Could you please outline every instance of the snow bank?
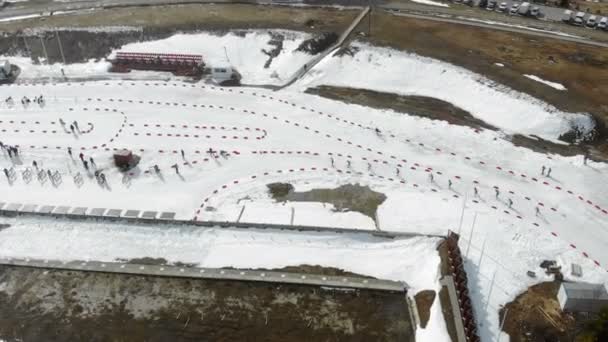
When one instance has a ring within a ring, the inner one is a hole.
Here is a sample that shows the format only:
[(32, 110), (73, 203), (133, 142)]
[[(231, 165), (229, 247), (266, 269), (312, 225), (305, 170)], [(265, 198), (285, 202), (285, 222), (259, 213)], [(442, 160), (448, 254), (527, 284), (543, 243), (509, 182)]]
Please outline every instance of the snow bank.
[[(202, 54), (206, 63), (211, 66), (228, 64), (236, 67), (243, 77), (242, 82), (248, 84), (281, 84), (301, 65), (313, 57), (307, 53), (294, 51), (303, 41), (311, 37), (308, 33), (278, 30), (268, 31), (256, 30), (244, 32), (241, 34), (232, 32), (224, 35), (215, 35), (211, 33), (185, 34), (176, 34), (166, 39), (128, 44), (115, 51), (130, 52), (142, 52)], [(284, 35), (283, 49), (278, 56), (274, 58), (268, 69), (263, 67), (269, 58), (262, 50), (271, 51), (276, 47), (269, 44), (272, 38), (271, 34)]]
[[(468, 111), (474, 116), (509, 133), (517, 133), (529, 135), (536, 135), (548, 140), (559, 142), (558, 137), (572, 129), (571, 121), (590, 121), (588, 114), (563, 112), (548, 104), (530, 96), (494, 82), (482, 76), (460, 67), (433, 59), (391, 49), (376, 47), (357, 42), (353, 45), (361, 50), (353, 56), (345, 55), (324, 60), (309, 74), (294, 86), (300, 89), (321, 85), (329, 85), (371, 89), (379, 91), (410, 95), (426, 96), (440, 99)], [(594, 127), (583, 126), (589, 130)]]
[(449, 5), (444, 3), (434, 1), (430, 0), (410, 0), (413, 2), (428, 5), (442, 7), (449, 7)]
[(10, 223), (11, 227), (0, 231), (0, 256), (4, 257), (64, 260), (92, 260), (109, 262), (118, 260), (148, 257), (165, 259), (171, 263), (191, 263), (201, 267), (270, 268), (280, 268), (305, 264), (326, 266), (383, 279), (407, 282), (413, 294), (423, 289), (435, 289), (437, 285), (439, 258), (436, 248), (439, 239), (422, 237), (402, 239), (385, 239), (356, 234), (307, 233), (273, 230), (215, 229), (169, 226), (158, 227), (142, 225), (116, 224), (105, 222), (70, 222), (39, 218), (21, 218), (17, 219), (0, 219), (0, 223)]
[(534, 75), (524, 74), (525, 77), (544, 84), (555, 89), (563, 91), (567, 90), (567, 88), (561, 84), (559, 83), (548, 81)]

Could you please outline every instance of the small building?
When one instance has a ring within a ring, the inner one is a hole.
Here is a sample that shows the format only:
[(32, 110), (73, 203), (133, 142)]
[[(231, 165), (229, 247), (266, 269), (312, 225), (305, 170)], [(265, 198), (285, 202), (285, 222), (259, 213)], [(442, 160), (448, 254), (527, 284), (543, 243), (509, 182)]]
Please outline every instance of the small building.
[(569, 282), (563, 282), (561, 285), (557, 295), (560, 307), (563, 311), (589, 313), (598, 313), (602, 307), (608, 306), (608, 292), (604, 284), (577, 283)]
[(130, 72), (131, 70), (160, 71), (171, 72), (175, 75), (180, 76), (201, 76), (204, 70), (205, 64), (201, 55), (179, 54), (151, 53), (117, 52), (115, 58), (111, 59), (112, 66), (110, 71), (115, 72)]

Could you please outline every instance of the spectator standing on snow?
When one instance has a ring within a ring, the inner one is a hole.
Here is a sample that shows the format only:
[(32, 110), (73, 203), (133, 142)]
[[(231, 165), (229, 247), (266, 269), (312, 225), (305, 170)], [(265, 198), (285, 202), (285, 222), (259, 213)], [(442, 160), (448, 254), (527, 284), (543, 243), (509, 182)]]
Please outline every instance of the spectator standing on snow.
[(541, 169), (541, 175), (544, 175), (545, 173), (545, 169), (547, 168), (543, 165)]
[(347, 160), (347, 167), (350, 168), (351, 168), (351, 161), (349, 160)]
[(37, 170), (38, 170), (38, 165), (36, 160), (35, 159), (32, 163), (33, 167)]
[(70, 156), (71, 158), (72, 156), (72, 151), (71, 147), (68, 147), (67, 149), (68, 153)]
[(83, 161), (84, 161), (84, 154), (81, 152), (79, 155), (80, 160)]
[(478, 191), (477, 187), (474, 187), (474, 197), (478, 197)]
[(432, 184), (434, 181), (434, 176), (432, 172), (430, 173), (429, 174), (429, 179)]
[(548, 168), (547, 172), (546, 177), (550, 177), (552, 169), (550, 168)]
[(586, 165), (587, 165), (587, 161), (589, 157), (589, 153), (587, 150), (584, 154), (583, 160), (583, 164)]
[(451, 179), (448, 179), (448, 187), (450, 190), (452, 186), (452, 182)]
[(538, 206), (536, 206), (535, 209), (535, 215), (538, 216), (540, 215), (540, 210)]
[(174, 164), (170, 167), (175, 168), (176, 174), (179, 174), (179, 167), (177, 163), (175, 164)]
[(397, 166), (396, 171), (396, 175), (399, 176), (400, 174), (400, 170)]
[(368, 162), (368, 171), (371, 171), (371, 167), (372, 169), (371, 163)]
[(511, 208), (512, 208), (513, 202), (511, 198), (509, 198), (508, 201), (508, 207)]
[(95, 163), (93, 157), (90, 157), (89, 159), (91, 166), (95, 166)]
[(185, 158), (185, 153), (183, 149), (181, 150), (180, 150), (182, 158)]
[(334, 167), (334, 158), (332, 157), (330, 157), (331, 166)]
[(495, 188), (495, 197), (498, 198), (500, 193), (498, 188)]
[(75, 129), (73, 124), (71, 124), (70, 127), (71, 132), (74, 133), (75, 133)]

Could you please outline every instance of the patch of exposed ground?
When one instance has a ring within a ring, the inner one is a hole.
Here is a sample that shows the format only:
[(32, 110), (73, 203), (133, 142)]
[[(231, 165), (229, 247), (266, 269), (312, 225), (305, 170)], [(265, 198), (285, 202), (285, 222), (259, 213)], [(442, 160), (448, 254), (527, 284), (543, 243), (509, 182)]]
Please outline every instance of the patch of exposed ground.
[(355, 211), (363, 214), (375, 220), (377, 208), (387, 199), (384, 194), (372, 190), (367, 186), (363, 186), (356, 184), (343, 185), (333, 189), (315, 189), (303, 192), (296, 192), (291, 184), (287, 183), (272, 183), (267, 185), (272, 198), (277, 201), (308, 202), (317, 202), (330, 203), (334, 206), (336, 211)]
[(303, 41), (298, 47), (296, 51), (306, 52), (312, 55), (316, 55), (325, 50), (335, 43), (338, 39), (338, 34), (332, 32), (328, 32), (320, 35), (316, 37)]
[(369, 107), (380, 109), (390, 109), (402, 113), (424, 117), (435, 120), (444, 120), (452, 124), (471, 127), (477, 129), (483, 128), (493, 130), (497, 129), (493, 126), (488, 124), (481, 120), (474, 117), (470, 113), (447, 102), (434, 98), (422, 96), (409, 96), (364, 89), (322, 85), (317, 87), (306, 89), (307, 93), (313, 94), (348, 103), (353, 103)]
[(318, 275), (331, 276), (344, 276), (362, 278), (366, 278), (373, 279), (373, 277), (362, 275), (355, 273), (349, 272), (341, 269), (330, 267), (325, 267), (318, 265), (300, 265), (296, 266), (287, 266), (282, 268), (268, 269), (258, 268), (255, 270), (264, 271), (289, 272), (294, 273), (305, 273)]
[(430, 318), (430, 309), (434, 301), (436, 296), (436, 292), (432, 290), (424, 290), (417, 293), (414, 297), (420, 320), (421, 328), (425, 328)]
[(577, 323), (574, 317), (563, 313), (560, 308), (557, 298), (560, 283), (559, 281), (541, 283), (533, 286), (517, 297), (500, 310), (500, 319), (502, 321), (506, 312), (506, 318), (503, 330), (510, 335), (510, 341), (515, 342), (574, 341), (577, 328)]
[(407, 303), (402, 293), (326, 290), (316, 287), (228, 281), (215, 281), (52, 270), (18, 267), (0, 266), (0, 339), (32, 341), (249, 341), (253, 337), (269, 341), (415, 341), (410, 323)]
[(269, 68), (274, 58), (280, 54), (283, 49), (283, 42), (285, 38), (284, 35), (270, 31), (271, 39), (267, 44), (273, 46), (273, 49), (267, 50), (262, 48), (262, 52), (268, 56), (268, 60), (264, 63), (264, 68)]

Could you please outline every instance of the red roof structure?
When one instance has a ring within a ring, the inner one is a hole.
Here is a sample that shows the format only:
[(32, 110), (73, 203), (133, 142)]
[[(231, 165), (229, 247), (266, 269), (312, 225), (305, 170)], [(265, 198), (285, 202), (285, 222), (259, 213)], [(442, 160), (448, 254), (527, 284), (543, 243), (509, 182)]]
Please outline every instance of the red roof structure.
[(202, 74), (205, 65), (202, 55), (178, 54), (152, 53), (118, 52), (112, 61), (112, 71), (117, 72), (128, 72), (132, 70), (167, 71), (182, 76), (196, 76)]

